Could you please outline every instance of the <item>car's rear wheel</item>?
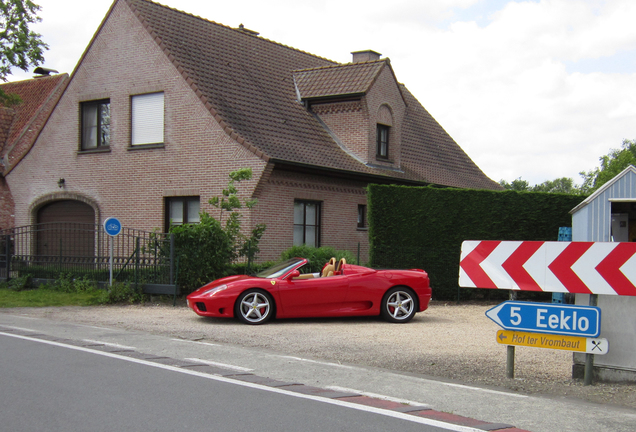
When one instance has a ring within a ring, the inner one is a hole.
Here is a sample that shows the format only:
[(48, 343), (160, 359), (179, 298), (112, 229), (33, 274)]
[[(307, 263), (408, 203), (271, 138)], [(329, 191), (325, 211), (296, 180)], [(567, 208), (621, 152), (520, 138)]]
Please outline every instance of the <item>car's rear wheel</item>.
[(414, 316), (418, 309), (417, 297), (411, 289), (406, 287), (394, 287), (387, 291), (383, 297), (381, 308), (381, 314), (384, 319), (390, 322), (397, 323), (405, 323), (411, 320)]
[(267, 322), (273, 317), (275, 305), (272, 297), (267, 292), (256, 289), (250, 289), (241, 294), (238, 298), (235, 305), (235, 314), (241, 322), (252, 325), (263, 324)]

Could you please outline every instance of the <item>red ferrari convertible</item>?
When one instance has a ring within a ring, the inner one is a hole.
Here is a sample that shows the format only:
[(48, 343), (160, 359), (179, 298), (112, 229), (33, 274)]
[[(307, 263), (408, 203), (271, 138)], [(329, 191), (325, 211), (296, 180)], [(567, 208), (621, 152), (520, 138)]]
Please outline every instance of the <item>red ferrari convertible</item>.
[(402, 323), (410, 321), (416, 313), (427, 309), (432, 294), (427, 273), (420, 269), (404, 270), (376, 270), (362, 266), (347, 264), (343, 258), (338, 262), (333, 258), (325, 265), (320, 273), (301, 273), (308, 260), (302, 258), (293, 258), (259, 273), (255, 276), (239, 275), (222, 278), (209, 283), (187, 296), (188, 306), (201, 316), (237, 318), (247, 324), (262, 324), (274, 318), (361, 316), (380, 315), (389, 322)]

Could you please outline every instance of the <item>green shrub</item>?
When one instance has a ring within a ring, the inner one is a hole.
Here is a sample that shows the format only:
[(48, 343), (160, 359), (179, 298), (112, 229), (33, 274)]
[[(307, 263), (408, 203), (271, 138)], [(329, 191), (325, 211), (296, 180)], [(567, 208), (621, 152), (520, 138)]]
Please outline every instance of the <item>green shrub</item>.
[(130, 304), (142, 302), (146, 297), (140, 290), (135, 289), (134, 285), (128, 283), (116, 282), (107, 289), (104, 289), (98, 299), (98, 302), (102, 304), (128, 303)]
[(319, 248), (303, 245), (301, 246), (294, 246), (284, 251), (281, 256), (282, 260), (286, 260), (291, 258), (298, 257), (306, 258), (308, 261), (308, 272), (319, 272), (326, 263), (333, 257), (337, 260), (344, 258), (349, 263), (356, 263), (356, 257), (350, 251), (338, 251), (331, 247), (319, 247)]
[(86, 275), (78, 276), (72, 273), (60, 273), (53, 283), (47, 285), (46, 288), (55, 291), (69, 293), (89, 292), (97, 289), (97, 285), (95, 281), (91, 279)]
[(272, 266), (276, 264), (276, 262), (270, 261), (260, 263), (250, 263), (249, 268), (247, 263), (240, 263), (230, 264), (228, 271), (228, 275), (241, 275), (246, 274), (253, 275)]
[(31, 275), (23, 275), (16, 278), (10, 279), (7, 284), (8, 288), (14, 291), (22, 291), (27, 290), (33, 288)]
[(252, 179), (252, 168), (243, 168), (230, 173), (228, 187), (222, 191), (221, 197), (214, 197), (209, 200), (209, 204), (219, 209), (218, 220), (204, 212), (200, 212), (200, 224), (188, 224), (171, 227), (170, 232), (174, 234), (175, 244), (175, 256), (179, 259), (178, 282), (182, 292), (188, 293), (213, 280), (237, 272), (232, 267), (232, 263), (243, 257), (247, 257), (249, 261), (253, 261), (259, 251), (259, 243), (266, 227), (262, 224), (257, 224), (251, 231), (249, 236), (244, 234), (241, 221), (242, 215), (238, 210), (245, 208), (251, 209), (258, 202), (254, 200), (240, 201), (237, 186), (241, 181)]
[(178, 283), (184, 293), (189, 293), (208, 282), (223, 276), (227, 275), (233, 252), (233, 246), (231, 240), (218, 221), (203, 211), (200, 215), (200, 224), (187, 224), (171, 227), (171, 231), (174, 235), (175, 253), (179, 260)]

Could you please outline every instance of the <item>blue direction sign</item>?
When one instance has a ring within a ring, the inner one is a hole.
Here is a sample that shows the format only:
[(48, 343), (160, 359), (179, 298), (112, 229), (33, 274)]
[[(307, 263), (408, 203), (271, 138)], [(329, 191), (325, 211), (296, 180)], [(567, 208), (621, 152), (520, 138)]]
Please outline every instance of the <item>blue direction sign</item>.
[(108, 217), (104, 222), (104, 228), (106, 233), (111, 236), (116, 236), (120, 233), (122, 229), (122, 225), (121, 223), (117, 218), (113, 217)]
[(522, 331), (575, 336), (597, 338), (600, 334), (601, 328), (601, 311), (599, 307), (566, 305), (557, 305), (542, 303), (507, 301), (487, 311), (486, 315), (501, 327), (507, 330)]

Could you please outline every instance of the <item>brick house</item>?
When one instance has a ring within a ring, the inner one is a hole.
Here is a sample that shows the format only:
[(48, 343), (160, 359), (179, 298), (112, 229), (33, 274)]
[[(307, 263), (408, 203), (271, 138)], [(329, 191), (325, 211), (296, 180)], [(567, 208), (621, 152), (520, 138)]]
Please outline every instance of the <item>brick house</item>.
[(246, 228), (262, 222), (268, 226), (261, 244), (260, 260), (276, 259), (285, 248), (302, 243), (355, 251), (360, 243), (363, 261), (368, 253), (365, 186), (371, 182), (500, 190), (472, 161), (396, 77), (389, 60), (372, 51), (355, 52), (351, 63), (340, 64), (267, 40), (242, 26), (231, 28), (145, 0), (115, 0), (69, 79), (65, 90), (33, 145), (3, 176), (14, 202), (3, 201), (3, 206), (12, 206), (15, 226), (59, 220), (72, 215), (77, 220), (99, 223), (109, 216), (117, 216), (125, 226), (148, 230), (166, 230), (170, 223), (197, 222), (199, 211), (219, 211), (207, 203), (227, 185), (229, 172), (246, 166), (253, 170), (254, 179), (240, 184), (240, 195), (260, 200), (257, 206), (243, 215)]

